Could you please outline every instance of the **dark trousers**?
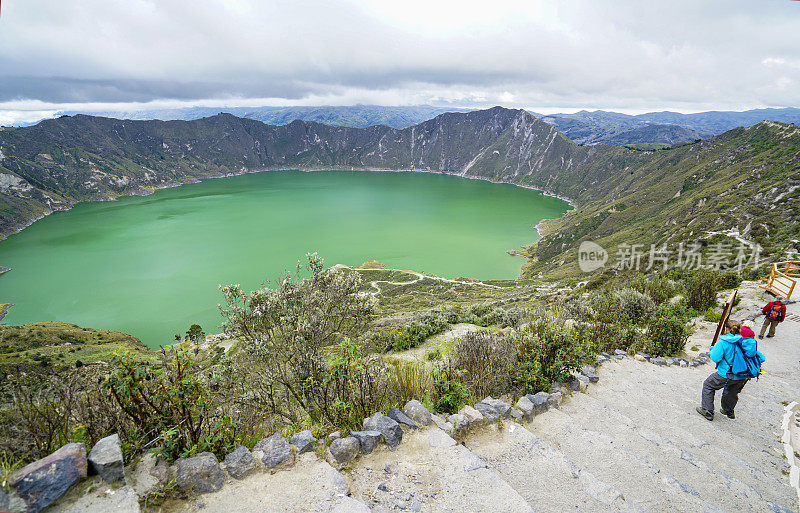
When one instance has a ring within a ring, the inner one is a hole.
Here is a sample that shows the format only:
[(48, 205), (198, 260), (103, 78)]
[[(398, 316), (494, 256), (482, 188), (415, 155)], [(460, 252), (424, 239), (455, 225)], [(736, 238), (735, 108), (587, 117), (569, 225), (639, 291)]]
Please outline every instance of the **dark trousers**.
[(708, 377), (703, 384), (702, 393), (702, 408), (710, 412), (714, 413), (714, 402), (716, 390), (723, 389), (721, 400), (721, 409), (725, 411), (733, 411), (738, 401), (738, 396), (744, 386), (747, 383), (748, 379), (736, 380), (732, 380), (721, 377), (715, 372)]

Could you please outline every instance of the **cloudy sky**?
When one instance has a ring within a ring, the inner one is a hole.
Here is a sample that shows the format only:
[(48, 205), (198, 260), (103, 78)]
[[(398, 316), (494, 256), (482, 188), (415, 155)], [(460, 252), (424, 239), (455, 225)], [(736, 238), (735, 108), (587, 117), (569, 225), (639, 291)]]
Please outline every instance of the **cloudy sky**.
[(0, 123), (36, 119), (59, 110), (101, 110), (188, 106), (345, 105), (351, 104), (488, 106), (498, 104), (546, 112), (604, 109), (633, 113), (667, 109), (688, 112), (715, 109), (743, 109), (768, 106), (800, 106), (800, 2), (789, 0), (673, 0), (660, 2), (636, 0), (505, 1), (490, 0), (3, 0), (0, 16)]

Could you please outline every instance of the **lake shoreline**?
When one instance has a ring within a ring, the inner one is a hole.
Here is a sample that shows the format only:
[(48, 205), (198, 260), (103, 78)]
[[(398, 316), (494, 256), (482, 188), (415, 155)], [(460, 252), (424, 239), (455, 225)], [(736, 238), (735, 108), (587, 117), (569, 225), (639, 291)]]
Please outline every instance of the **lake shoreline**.
[(77, 204), (109, 202), (116, 201), (121, 198), (138, 196), (143, 197), (151, 195), (158, 191), (206, 181), (250, 174), (279, 171), (322, 172), (340, 171), (363, 172), (421, 173), (454, 176), (468, 179), (485, 181), (490, 183), (511, 185), (526, 189), (538, 191), (545, 196), (555, 198), (567, 203), (572, 210), (577, 209), (577, 205), (571, 198), (526, 184), (503, 180), (495, 180), (485, 177), (467, 175), (459, 173), (425, 169), (398, 169), (363, 167), (349, 167), (345, 166), (302, 168), (287, 166), (273, 166), (271, 167), (245, 170), (216, 175), (211, 175), (186, 181), (165, 183), (160, 186), (144, 187), (133, 189), (128, 193), (115, 195), (92, 201), (77, 201), (69, 204), (62, 208), (54, 209), (29, 220), (22, 226), (12, 229), (6, 234), (0, 234), (0, 243), (5, 240), (29, 227), (38, 221), (54, 213), (70, 211)]

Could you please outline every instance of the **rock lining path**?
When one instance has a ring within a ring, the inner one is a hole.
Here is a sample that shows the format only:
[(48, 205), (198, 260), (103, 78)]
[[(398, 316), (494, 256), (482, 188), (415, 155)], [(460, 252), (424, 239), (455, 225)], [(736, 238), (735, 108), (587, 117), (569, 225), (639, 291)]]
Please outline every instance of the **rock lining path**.
[[(406, 430), (402, 443), (392, 452), (383, 444), (369, 455), (363, 455), (338, 470), (312, 453), (301, 454), (291, 470), (257, 473), (238, 481), (229, 478), (222, 490), (170, 505), (163, 512), (246, 513), (344, 513), (412, 511), (425, 513), (476, 512), (562, 513), (572, 511), (643, 513), (677, 512), (694, 513), (789, 513), (798, 510), (798, 492), (790, 486), (789, 467), (781, 440), (785, 406), (800, 397), (800, 304), (792, 304), (776, 338), (760, 341), (759, 346), (766, 356), (765, 374), (744, 386), (734, 421), (718, 414), (712, 423), (696, 414), (702, 382), (713, 370), (713, 365), (689, 367), (655, 365), (628, 357), (608, 360), (598, 370), (600, 381), (582, 392), (575, 392), (559, 408), (540, 413), (524, 424), (507, 419), (495, 424), (469, 429), (460, 443), (434, 424), (422, 430)], [(740, 320), (759, 307), (767, 298), (748, 288), (734, 317)], [(708, 348), (708, 326), (703, 325), (687, 346), (697, 345), (700, 352)]]
[[(402, 444), (393, 453), (384, 448), (355, 460), (345, 472), (351, 497), (362, 511), (479, 512), (563, 512), (572, 511), (621, 512), (786, 513), (798, 510), (797, 493), (789, 484), (788, 467), (780, 441), (784, 405), (800, 397), (800, 304), (788, 306), (790, 314), (778, 331), (778, 338), (761, 340), (760, 347), (767, 357), (764, 376), (744, 387), (734, 421), (720, 415), (711, 423), (696, 414), (702, 382), (714, 369), (711, 365), (696, 367), (658, 366), (628, 358), (606, 362), (599, 370), (600, 382), (583, 393), (576, 393), (558, 409), (552, 409), (523, 425), (512, 421), (470, 430), (461, 445), (437, 427), (408, 432)], [(238, 511), (332, 511), (329, 500), (320, 500), (318, 509), (289, 508), (282, 500), (280, 509), (269, 508), (270, 500), (261, 500), (258, 509), (245, 508)], [(742, 318), (767, 298), (748, 290), (735, 318)], [(700, 345), (700, 351), (708, 349), (707, 326), (686, 345)], [(276, 476), (254, 476), (252, 484), (262, 490), (277, 488), (259, 484)], [(223, 512), (208, 495), (203, 497), (206, 512)], [(247, 481), (237, 485), (236, 496), (247, 495)], [(303, 479), (310, 494), (316, 485)], [(281, 481), (289, 480), (293, 472), (287, 471)]]

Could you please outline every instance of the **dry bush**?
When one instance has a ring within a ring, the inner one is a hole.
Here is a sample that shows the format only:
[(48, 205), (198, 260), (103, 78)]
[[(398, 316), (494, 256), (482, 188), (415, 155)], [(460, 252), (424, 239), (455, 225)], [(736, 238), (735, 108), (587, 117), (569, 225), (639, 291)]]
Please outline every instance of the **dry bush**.
[(423, 401), (431, 394), (434, 387), (434, 376), (431, 367), (411, 362), (400, 360), (392, 360), (389, 368), (388, 377), (392, 387), (393, 395), (400, 402), (404, 403), (412, 399)]
[(453, 363), (454, 368), (464, 371), (460, 379), (476, 397), (484, 397), (488, 395), (498, 395), (504, 393), (508, 390), (516, 360), (517, 348), (513, 341), (505, 337), (492, 334), (485, 331), (475, 331), (468, 333), (461, 338), (455, 347)]

